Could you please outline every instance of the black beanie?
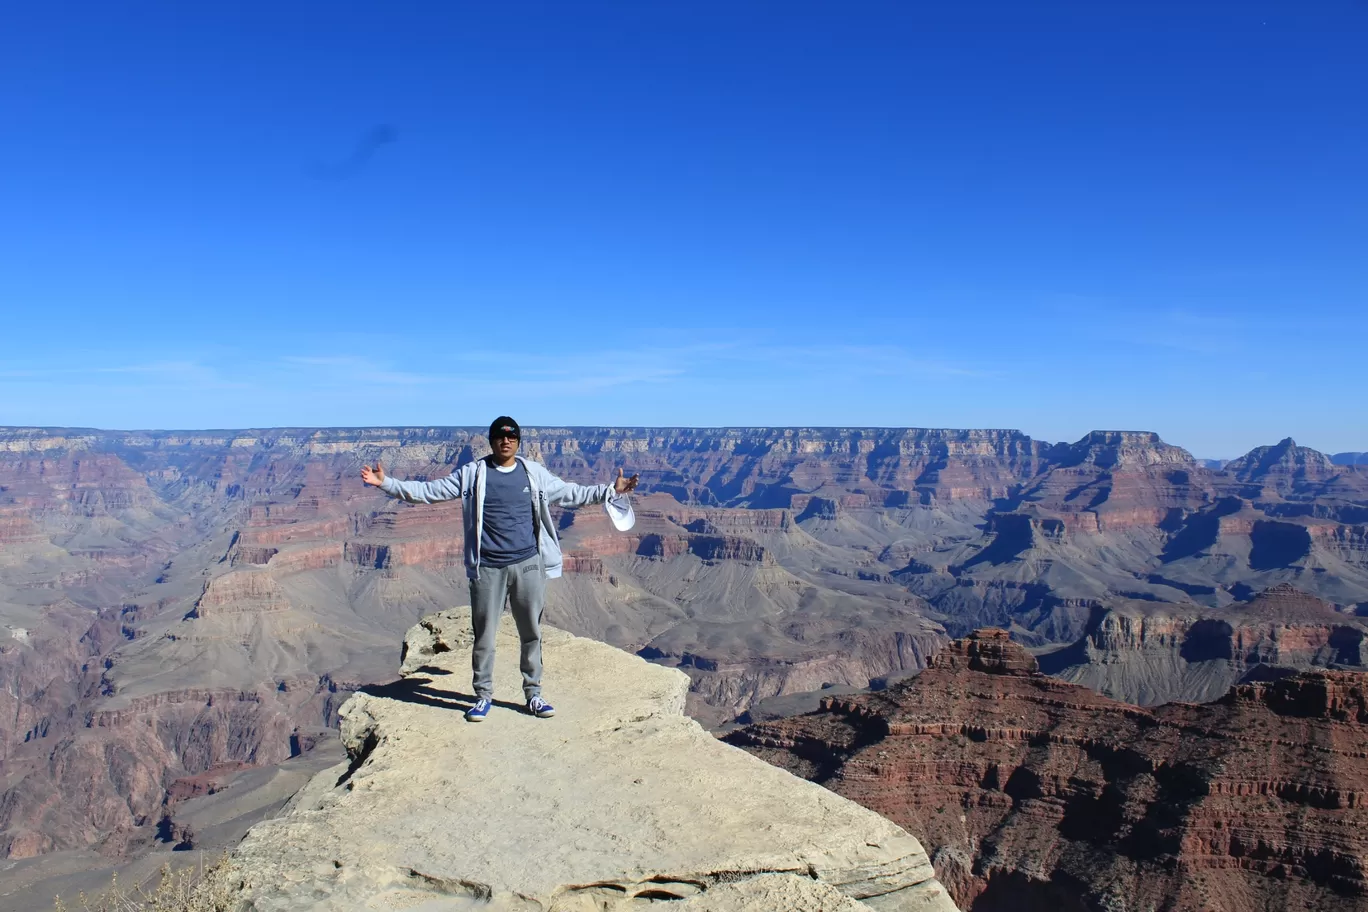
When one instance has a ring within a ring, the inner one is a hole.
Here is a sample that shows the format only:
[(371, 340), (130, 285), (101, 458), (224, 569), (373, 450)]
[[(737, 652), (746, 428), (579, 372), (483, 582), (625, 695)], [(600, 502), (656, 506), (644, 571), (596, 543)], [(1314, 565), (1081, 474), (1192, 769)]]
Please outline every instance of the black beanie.
[(488, 436), (491, 442), (498, 436), (514, 436), (520, 439), (521, 435), (520, 427), (516, 421), (510, 417), (506, 416), (500, 416), (493, 421), (490, 426)]

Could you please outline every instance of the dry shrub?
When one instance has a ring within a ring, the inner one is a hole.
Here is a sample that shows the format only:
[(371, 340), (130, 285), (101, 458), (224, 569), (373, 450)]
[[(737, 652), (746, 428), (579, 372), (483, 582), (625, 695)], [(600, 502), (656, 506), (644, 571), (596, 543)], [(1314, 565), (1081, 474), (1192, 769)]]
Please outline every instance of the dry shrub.
[(59, 896), (54, 899), (54, 912), (230, 912), (233, 904), (232, 879), (228, 876), (227, 853), (207, 865), (202, 855), (198, 863), (176, 870), (168, 863), (161, 868), (161, 882), (150, 892), (139, 885), (129, 888), (121, 888), (115, 873), (107, 889), (93, 896), (82, 892), (70, 907)]

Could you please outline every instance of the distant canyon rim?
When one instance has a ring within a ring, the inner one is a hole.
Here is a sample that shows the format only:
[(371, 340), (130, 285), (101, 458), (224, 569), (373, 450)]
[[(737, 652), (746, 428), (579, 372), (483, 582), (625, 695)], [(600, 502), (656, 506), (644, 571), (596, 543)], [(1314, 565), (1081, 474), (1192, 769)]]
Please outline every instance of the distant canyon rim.
[[(563, 513), (559, 521), (567, 574), (548, 588), (548, 622), (682, 670), (691, 678), (688, 712), (716, 731), (816, 708), (819, 695), (883, 688), (922, 669), (942, 646), (983, 626), (1002, 627), (1052, 675), (1139, 706), (1217, 700), (1236, 685), (1310, 669), (1363, 671), (1368, 662), (1368, 465), (1351, 453), (1331, 457), (1285, 439), (1220, 465), (1208, 465), (1146, 431), (1096, 431), (1071, 444), (1037, 441), (1017, 431), (860, 428), (526, 428), (522, 452), (570, 481), (606, 482), (619, 466), (641, 475), (636, 528), (619, 534), (597, 509)], [(213, 823), (204, 807), (251, 772), (302, 761), (335, 738), (338, 707), (358, 687), (394, 679), (401, 634), (421, 616), (467, 602), (458, 505), (408, 507), (361, 486), (358, 467), (379, 459), (398, 477), (435, 478), (489, 451), (482, 430), (463, 428), (280, 429), (173, 432), (0, 427), (0, 853), (14, 865), (0, 879), (35, 891), (76, 870), (118, 865), (157, 851), (229, 841), (251, 821), (241, 815)]]

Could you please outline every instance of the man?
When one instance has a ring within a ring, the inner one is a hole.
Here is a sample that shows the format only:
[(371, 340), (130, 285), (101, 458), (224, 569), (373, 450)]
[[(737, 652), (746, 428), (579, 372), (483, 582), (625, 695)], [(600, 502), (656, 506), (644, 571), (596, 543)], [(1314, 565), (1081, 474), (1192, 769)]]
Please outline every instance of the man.
[(624, 478), (620, 467), (614, 484), (585, 486), (563, 481), (535, 462), (519, 457), (520, 427), (511, 417), (501, 416), (488, 429), (492, 454), (462, 467), (448, 476), (431, 482), (399, 481), (386, 475), (379, 460), (374, 468), (362, 467), (362, 482), (378, 487), (390, 496), (412, 503), (433, 503), (459, 498), (463, 499), (464, 559), (469, 582), (474, 640), (472, 663), (476, 703), (464, 715), (469, 722), (483, 722), (492, 706), (495, 642), (499, 619), (507, 600), (521, 639), (521, 667), (527, 711), (540, 718), (551, 718), (556, 710), (541, 697), (541, 626), (545, 580), (561, 576), (562, 557), (550, 506), (574, 507), (604, 502), (617, 529), (631, 528), (633, 517), (626, 495), (635, 488), (639, 477)]

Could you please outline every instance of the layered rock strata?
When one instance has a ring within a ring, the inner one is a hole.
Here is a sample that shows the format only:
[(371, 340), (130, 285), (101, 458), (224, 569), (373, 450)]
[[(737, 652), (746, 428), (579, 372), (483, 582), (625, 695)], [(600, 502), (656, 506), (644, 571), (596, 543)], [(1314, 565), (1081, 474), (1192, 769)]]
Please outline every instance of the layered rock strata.
[(951, 645), (918, 677), (878, 694), (830, 698), (817, 713), (738, 729), (726, 739), (889, 817), (927, 839), (938, 875), (962, 908), (974, 910), (1061, 910), (1164, 909), (1176, 912), (1234, 912), (1257, 908), (1368, 910), (1368, 675), (1324, 670), (1238, 686), (1212, 705), (1173, 704), (1153, 710), (1122, 704), (1038, 673), (1029, 654), (999, 630), (982, 630)]
[(1267, 589), (1249, 601), (1198, 616), (1155, 603), (1130, 601), (1099, 610), (1086, 636), (1072, 646), (1040, 655), (1041, 667), (1049, 673), (1123, 701), (1150, 706), (1174, 701), (1207, 702), (1223, 696), (1232, 686), (1250, 678), (1318, 668), (1368, 671), (1368, 621), (1333, 609), (1324, 602), (1285, 583)]
[[(1368, 467), (1333, 464), (1288, 440), (1213, 471), (1148, 432), (1101, 431), (1058, 445), (1006, 430), (847, 428), (528, 428), (523, 450), (569, 480), (599, 483), (621, 466), (641, 473), (636, 530), (619, 534), (593, 509), (560, 516), (566, 575), (548, 590), (547, 618), (561, 627), (634, 651), (690, 675), (689, 713), (711, 727), (727, 724), (762, 701), (868, 687), (918, 671), (948, 638), (993, 623), (1041, 650), (1093, 642), (1059, 672), (1120, 697), (1148, 702), (1215, 696), (1233, 681), (1274, 666), (1351, 666), (1356, 625), (1368, 614)], [(415, 507), (388, 500), (358, 482), (359, 464), (381, 458), (397, 476), (433, 479), (486, 452), (482, 431), (463, 428), (281, 429), (203, 432), (137, 432), (4, 428), (0, 430), (0, 856), (98, 848), (108, 854), (180, 825), (173, 783), (238, 765), (269, 764), (307, 749), (352, 688), (387, 677), (399, 636), (419, 616), (466, 599), (458, 503)], [(1242, 602), (1281, 582), (1318, 596), (1331, 615), (1302, 616), (1291, 602), (1278, 619), (1237, 624)], [(1211, 659), (1204, 650), (1224, 642), (1233, 658)]]
[(243, 904), (256, 912), (408, 907), (563, 912), (634, 909), (670, 899), (691, 910), (954, 910), (918, 841), (901, 828), (857, 805), (718, 742), (682, 713), (688, 678), (599, 643), (545, 627), (546, 684), (559, 712), (553, 719), (535, 719), (521, 710), (517, 633), (507, 616), (499, 632), (495, 709), (482, 725), (463, 722), (470, 658), (469, 609), (458, 609), (427, 617), (406, 638), (402, 679), (355, 694), (342, 708), (342, 734), (350, 762), (318, 775), (292, 802), (286, 814), (255, 826), (232, 855), (226, 878)]

